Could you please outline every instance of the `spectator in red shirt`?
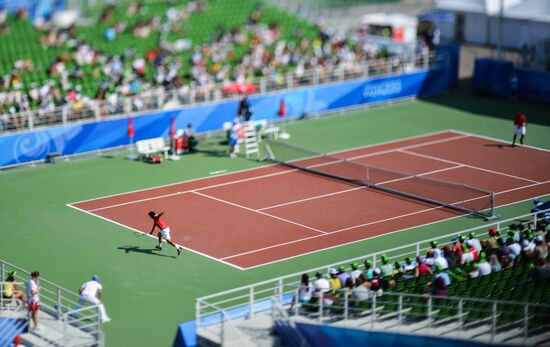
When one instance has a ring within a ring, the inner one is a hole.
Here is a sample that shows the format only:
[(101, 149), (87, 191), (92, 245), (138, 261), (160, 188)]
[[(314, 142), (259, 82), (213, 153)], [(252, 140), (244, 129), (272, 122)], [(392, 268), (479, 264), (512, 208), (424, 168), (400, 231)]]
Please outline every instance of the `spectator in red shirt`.
[(160, 231), (158, 235), (158, 239), (159, 243), (156, 247), (157, 250), (162, 250), (162, 239), (165, 239), (167, 243), (171, 245), (176, 248), (178, 256), (180, 255), (182, 248), (178, 246), (171, 241), (170, 234), (170, 229), (164, 220), (160, 218), (165, 212), (164, 211), (158, 214), (151, 210), (148, 214), (153, 220), (153, 225), (151, 230), (149, 234), (153, 233), (156, 227), (158, 227)]
[(514, 147), (515, 146), (516, 138), (518, 134), (521, 135), (520, 140), (520, 144), (523, 145), (523, 141), (525, 137), (526, 131), (526, 123), (527, 119), (526, 115), (521, 112), (519, 112), (515, 117), (514, 121), (515, 129), (514, 133), (512, 146)]
[(417, 264), (415, 271), (415, 276), (418, 277), (431, 275), (434, 273), (433, 272), (429, 266), (425, 263), (423, 262), (421, 257), (419, 256), (416, 258)]

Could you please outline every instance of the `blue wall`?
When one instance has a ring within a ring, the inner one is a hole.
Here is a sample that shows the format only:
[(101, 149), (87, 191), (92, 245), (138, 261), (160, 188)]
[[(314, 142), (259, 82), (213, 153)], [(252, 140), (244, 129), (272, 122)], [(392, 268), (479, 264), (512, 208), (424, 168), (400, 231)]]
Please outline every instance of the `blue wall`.
[(31, 19), (37, 17), (41, 17), (49, 19), (55, 11), (59, 11), (64, 9), (65, 0), (0, 0), (0, 9), (6, 9), (9, 13), (14, 13), (23, 8), (26, 9), (28, 14)]
[[(490, 96), (501, 98), (507, 98), (515, 94), (521, 98), (546, 102), (550, 102), (550, 73), (546, 72), (519, 68), (515, 68), (512, 62), (508, 61), (489, 59), (476, 59), (473, 80), (473, 88), (474, 94)], [(517, 82), (512, 82), (515, 76)], [(515, 89), (512, 84), (516, 84)]]
[(473, 90), (474, 94), (479, 95), (492, 96), (500, 98), (509, 98), (511, 91), (511, 80), (514, 68), (512, 62), (490, 59), (476, 59), (474, 68), (473, 85)]
[(373, 331), (369, 331), (310, 324), (296, 323), (297, 328), (308, 341), (311, 346), (340, 347), (351, 346), (378, 347), (376, 346), (399, 347), (429, 347), (433, 346), (442, 347), (485, 347), (491, 345), (478, 342), (471, 341), (428, 336), (412, 335)]
[(523, 98), (536, 100), (550, 102), (550, 73), (548, 72), (537, 71), (525, 69), (517, 69), (515, 70), (518, 81), (518, 95)]
[(449, 77), (449, 87), (452, 88), (458, 87), (459, 77), (460, 47), (458, 43), (449, 43), (445, 44), (441, 44), (437, 46), (437, 53), (442, 55), (442, 57), (448, 59)]
[[(352, 81), (299, 89), (273, 94), (251, 97), (250, 101), (254, 114), (254, 119), (276, 119), (281, 98), (285, 100), (289, 117), (332, 110), (362, 104), (381, 102), (393, 99), (441, 93), (447, 90), (449, 81), (448, 70), (443, 68), (403, 75)], [(29, 132), (0, 136), (0, 167), (44, 159), (49, 152), (56, 152), (62, 155), (75, 154), (130, 144), (127, 135), (127, 117), (72, 125), (53, 127)], [(187, 123), (192, 123), (196, 131), (201, 132), (221, 129), (224, 122), (232, 121), (236, 113), (239, 100), (227, 100), (222, 102), (192, 106), (173, 111), (156, 112), (134, 117), (135, 141), (157, 137), (168, 137), (172, 115), (176, 117), (176, 128), (184, 128)]]

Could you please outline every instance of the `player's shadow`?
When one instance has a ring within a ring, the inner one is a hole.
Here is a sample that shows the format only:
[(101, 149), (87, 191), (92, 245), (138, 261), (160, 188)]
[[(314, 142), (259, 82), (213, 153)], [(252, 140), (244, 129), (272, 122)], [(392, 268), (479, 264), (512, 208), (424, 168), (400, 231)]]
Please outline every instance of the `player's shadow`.
[(156, 253), (156, 249), (142, 249), (138, 246), (122, 246), (117, 248), (117, 249), (124, 250), (127, 254), (131, 252), (146, 254), (164, 257), (176, 258), (176, 256), (167, 255), (163, 254)]
[(490, 147), (497, 147), (501, 149), (504, 148), (511, 148), (515, 147), (510, 144), (498, 143), (500, 144), (486, 144), (483, 146)]
[(228, 155), (227, 151), (225, 150), (211, 150), (203, 149), (200, 149), (196, 150), (197, 153), (201, 153), (206, 156), (213, 157), (227, 157)]

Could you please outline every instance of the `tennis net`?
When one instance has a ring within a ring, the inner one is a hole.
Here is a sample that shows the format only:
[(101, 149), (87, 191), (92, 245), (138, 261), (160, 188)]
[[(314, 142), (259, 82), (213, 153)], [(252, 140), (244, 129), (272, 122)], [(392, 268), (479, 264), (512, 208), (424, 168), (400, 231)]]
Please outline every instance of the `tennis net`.
[(264, 141), (267, 157), (271, 160), (297, 169), (364, 186), (415, 200), (456, 210), (488, 219), (498, 218), (494, 213), (494, 193), (487, 190), (463, 184), (437, 179), (420, 174), (416, 175), (364, 164), (352, 159), (343, 157), (336, 154), (331, 155), (318, 153), (309, 149), (279, 141)]

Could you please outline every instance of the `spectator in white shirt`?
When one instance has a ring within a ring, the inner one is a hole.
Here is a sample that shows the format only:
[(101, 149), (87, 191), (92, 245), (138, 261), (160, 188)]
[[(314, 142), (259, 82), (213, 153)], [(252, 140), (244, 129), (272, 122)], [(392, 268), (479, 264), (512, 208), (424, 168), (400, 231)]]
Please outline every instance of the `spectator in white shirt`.
[(520, 244), (512, 238), (508, 236), (507, 241), (507, 245), (509, 252), (513, 254), (515, 258), (516, 257), (519, 256), (521, 253), (522, 248)]
[(449, 268), (449, 266), (447, 260), (443, 255), (441, 251), (437, 250), (440, 252), (434, 252), (434, 265), (437, 269), (438, 265), (441, 269), (445, 270)]
[(329, 306), (333, 304), (335, 298), (329, 294), (330, 289), (330, 285), (329, 281), (325, 278), (323, 276), (319, 271), (315, 275), (317, 279), (314, 283), (314, 287), (315, 291), (312, 295), (318, 298), (323, 298), (323, 305)]
[(39, 294), (40, 290), (39, 283), (39, 278), (40, 274), (37, 270), (31, 273), (31, 278), (27, 284), (27, 293), (28, 307), (32, 321), (33, 321), (35, 329), (38, 329), (38, 318), (37, 316), (40, 304)]
[(491, 274), (492, 270), (492, 267), (490, 263), (486, 261), (486, 256), (485, 252), (481, 252), (480, 257), (480, 262), (477, 264), (477, 268), (480, 276), (485, 276)]
[(482, 248), (480, 241), (476, 237), (476, 236), (475, 232), (470, 232), (469, 234), (469, 238), (470, 244), (478, 253), (481, 252)]
[(356, 263), (351, 263), (350, 265), (352, 270), (350, 274), (354, 284), (356, 281), (362, 273), (361, 269), (360, 271), (359, 269), (359, 265)]

